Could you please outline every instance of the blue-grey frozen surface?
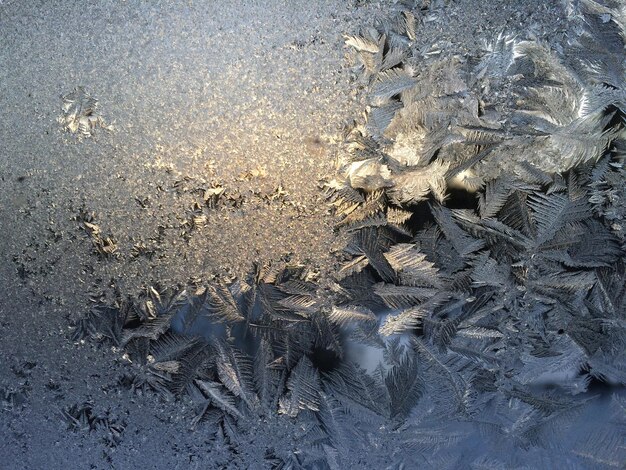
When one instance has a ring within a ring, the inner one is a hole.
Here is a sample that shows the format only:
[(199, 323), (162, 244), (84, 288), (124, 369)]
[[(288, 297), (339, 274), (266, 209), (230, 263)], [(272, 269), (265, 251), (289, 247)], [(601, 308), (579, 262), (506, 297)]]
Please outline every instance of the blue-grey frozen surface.
[[(624, 9), (590, 1), (557, 3), (456, 1), (184, 2), (101, 1), (89, 3), (0, 1), (0, 196), (1, 246), (0, 349), (0, 468), (619, 468), (626, 460), (624, 237)], [(357, 119), (341, 133), (344, 120)]]

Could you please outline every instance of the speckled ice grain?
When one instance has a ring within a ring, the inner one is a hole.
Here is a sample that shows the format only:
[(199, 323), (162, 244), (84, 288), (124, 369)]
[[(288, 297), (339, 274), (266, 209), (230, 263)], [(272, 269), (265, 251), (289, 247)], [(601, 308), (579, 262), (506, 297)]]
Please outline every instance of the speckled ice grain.
[[(30, 210), (31, 216), (14, 220), (20, 235), (7, 250), (18, 251), (47, 226), (71, 231), (71, 210), (83, 204), (97, 215), (101, 227), (117, 238), (122, 253), (129, 251), (133, 239), (144, 240), (155, 235), (158, 224), (177, 225), (195, 199), (189, 195), (178, 197), (158, 190), (187, 175), (246, 192), (282, 184), (292, 200), (305, 207), (309, 216), (296, 218), (297, 212), (274, 205), (216, 217), (193, 235), (189, 246), (180, 243), (174, 229), (168, 232), (164, 248), (169, 256), (150, 265), (115, 263), (99, 272), (100, 277), (123, 276), (119, 282), (131, 290), (146, 281), (145, 270), (157, 271), (151, 277), (179, 281), (217, 271), (245, 272), (254, 259), (275, 259), (308, 246), (298, 261), (313, 260), (324, 267), (335, 242), (331, 228), (332, 220), (319, 205), (318, 179), (333, 172), (333, 149), (323, 141), (337, 132), (343, 121), (357, 113), (345, 67), (341, 32), (356, 28), (357, 16), (348, 2), (325, 1), (253, 2), (214, 1), (174, 2), (104, 1), (96, 2), (31, 1), (3, 4), (0, 27), (0, 171), (6, 183), (13, 185), (16, 177), (27, 175), (2, 205), (8, 212), (1, 219), (15, 219), (15, 207)], [(117, 130), (112, 133), (103, 132), (82, 141), (61, 132), (56, 119), (61, 111), (61, 96), (81, 85), (99, 101), (98, 113)], [(61, 243), (58, 248), (64, 255), (57, 266), (68, 277), (78, 276), (78, 263), (65, 255), (76, 250)], [(269, 176), (251, 181), (235, 181), (241, 173), (262, 166)], [(153, 201), (149, 210), (140, 209), (134, 199), (149, 196)]]

